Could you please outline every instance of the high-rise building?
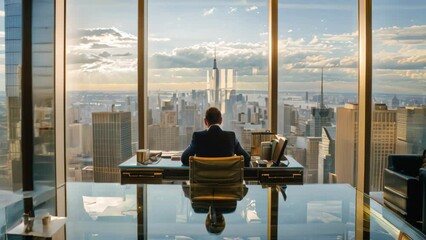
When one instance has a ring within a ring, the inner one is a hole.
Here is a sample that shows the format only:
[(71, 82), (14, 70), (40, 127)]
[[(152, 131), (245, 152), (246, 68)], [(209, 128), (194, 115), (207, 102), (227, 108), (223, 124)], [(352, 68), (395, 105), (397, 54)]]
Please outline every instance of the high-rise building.
[(324, 103), (323, 88), (323, 71), (322, 69), (321, 76), (321, 89), (320, 102), (318, 107), (312, 107), (311, 110), (311, 118), (309, 122), (310, 125), (309, 128), (310, 131), (305, 133), (308, 136), (317, 137), (321, 137), (322, 132), (322, 128), (325, 127), (331, 126), (335, 123), (334, 116), (334, 109), (330, 108), (327, 108)]
[(328, 178), (329, 180), (329, 173), (335, 173), (335, 131), (336, 127), (324, 127), (322, 131), (321, 141), (319, 144), (318, 168), (318, 183), (329, 183)]
[[(396, 137), (396, 110), (388, 110), (386, 104), (375, 104), (372, 117), (371, 152), (370, 159), (371, 163), (370, 168), (371, 175), (370, 184), (370, 191), (381, 191), (383, 187), (383, 172), (387, 162), (387, 156), (392, 153), (395, 153)], [(348, 183), (355, 185), (356, 180), (354, 173), (355, 166), (357, 162), (357, 153), (358, 117), (358, 108), (357, 104), (346, 104), (345, 107), (338, 108), (337, 113), (336, 136), (336, 155), (335, 162), (337, 181), (343, 183)]]
[(291, 133), (291, 123), (292, 111), (293, 105), (285, 104), (284, 103), (283, 110), (284, 108), (283, 115), (283, 135), (285, 136), (289, 136)]
[(153, 124), (155, 125), (149, 125), (148, 128), (148, 137), (149, 149), (156, 150), (173, 151), (180, 150), (182, 149), (179, 142), (180, 137), (179, 136), (179, 127), (175, 125), (176, 126), (161, 126), (157, 124)]
[(207, 71), (207, 92), (208, 102), (210, 106), (217, 107), (222, 113), (225, 118), (227, 113), (226, 110), (226, 101), (230, 99), (231, 92), (235, 87), (236, 83), (236, 79), (233, 69), (218, 69), (217, 65), (216, 56), (216, 51), (213, 62), (213, 68)]
[(336, 140), (335, 163), (335, 167), (337, 179), (337, 182), (342, 183), (348, 183), (354, 185), (356, 181), (355, 180), (355, 175), (354, 175), (357, 157), (358, 139), (358, 104), (345, 104), (345, 107), (338, 107), (336, 113)]
[(92, 115), (93, 137), (93, 159), (94, 181), (97, 182), (120, 182), (120, 174), (117, 166), (128, 159), (132, 156), (131, 139), (131, 112), (93, 112)]
[(92, 151), (93, 137), (92, 126), (88, 124), (77, 123), (73, 123), (68, 125), (67, 132), (67, 154), (71, 153), (74, 155), (92, 155)]
[(375, 107), (373, 111), (372, 135), (370, 175), (370, 191), (383, 191), (383, 172), (387, 165), (387, 159), (389, 154), (395, 153), (396, 149), (396, 110), (388, 110), (386, 104), (375, 104)]
[(161, 114), (161, 121), (160, 126), (163, 127), (173, 127), (177, 125), (177, 112), (175, 111), (162, 111)]
[(306, 140), (306, 160), (305, 171), (306, 173), (305, 178), (305, 182), (308, 183), (318, 183), (318, 166), (319, 146), (319, 142), (320, 144), (322, 138), (320, 137), (307, 137)]
[(395, 94), (394, 97), (392, 99), (392, 109), (397, 109), (399, 106), (400, 101), (399, 100)]
[(278, 127), (279, 127), (278, 131), (282, 133), (285, 136), (290, 136), (293, 131), (293, 134), (296, 134), (298, 127), (298, 123), (299, 119), (298, 115), (298, 111), (293, 105), (287, 104), (285, 104), (279, 108), (278, 111), (281, 115), (282, 114), (283, 118), (278, 119), (282, 121), (280, 122)]
[(6, 94), (7, 128), (7, 140), (8, 144), (7, 157), (3, 158), (0, 164), (3, 170), (0, 185), (0, 189), (7, 190), (16, 190), (20, 189), (22, 184), (20, 175), (22, 166), (21, 157), (20, 125), (21, 117), (21, 99), (20, 95), (21, 89), (21, 75), (22, 53), (21, 47), (22, 45), (22, 38), (21, 34), (22, 30), (22, 5), (21, 1), (7, 0), (4, 1), (5, 27), (5, 80), (6, 84), (5, 88)]
[(423, 149), (425, 148), (426, 136), (426, 107), (424, 106), (422, 107), (405, 107), (397, 109), (397, 134), (396, 153), (403, 154), (407, 153), (414, 154), (422, 154)]

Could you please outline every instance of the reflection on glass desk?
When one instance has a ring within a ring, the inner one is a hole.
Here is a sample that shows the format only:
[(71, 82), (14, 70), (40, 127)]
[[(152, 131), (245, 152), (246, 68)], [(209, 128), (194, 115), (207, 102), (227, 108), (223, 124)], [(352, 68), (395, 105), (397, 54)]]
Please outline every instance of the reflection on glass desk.
[[(235, 209), (223, 214), (226, 225), (220, 235), (212, 234), (207, 231), (205, 223), (206, 217), (205, 211), (198, 211), (185, 193), (184, 186), (179, 184), (127, 185), (99, 183), (67, 183), (67, 206), (68, 218), (66, 228), (67, 239), (228, 239), (381, 239), (397, 239), (402, 230), (413, 239), (425, 239), (424, 235), (412, 227), (388, 210), (348, 185), (337, 184), (329, 185), (292, 185), (281, 188), (283, 192), (277, 192), (275, 188), (265, 188), (260, 185), (246, 185), (247, 191), (241, 200), (236, 201)], [(363, 231), (361, 235), (357, 231), (356, 211), (360, 209), (363, 211), (361, 222)], [(269, 195), (271, 191), (276, 193), (277, 206), (271, 208)], [(143, 206), (138, 205), (140, 190), (144, 191), (145, 201)], [(138, 217), (146, 215), (144, 226), (138, 225)], [(271, 214), (277, 217), (276, 224), (270, 225)], [(275, 229), (275, 237), (269, 237), (271, 229)]]
[[(135, 155), (128, 160), (119, 165), (122, 184), (158, 183), (166, 183), (177, 180), (189, 180), (189, 167), (182, 165), (181, 161), (172, 160), (169, 158), (162, 158), (157, 163), (145, 165), (138, 163)], [(285, 156), (288, 162), (288, 166), (258, 167), (244, 167), (244, 179), (247, 181), (258, 181), (267, 184), (273, 183), (282, 184), (303, 184), (303, 166), (290, 156)]]
[(15, 236), (19, 239), (19, 237), (31, 237), (41, 239), (52, 239), (55, 234), (65, 225), (66, 221), (66, 217), (51, 216), (49, 223), (43, 226), (41, 218), (34, 218), (34, 224), (31, 231), (27, 232), (25, 230), (25, 226), (23, 222), (22, 222), (7, 232), (8, 238), (11, 239)]

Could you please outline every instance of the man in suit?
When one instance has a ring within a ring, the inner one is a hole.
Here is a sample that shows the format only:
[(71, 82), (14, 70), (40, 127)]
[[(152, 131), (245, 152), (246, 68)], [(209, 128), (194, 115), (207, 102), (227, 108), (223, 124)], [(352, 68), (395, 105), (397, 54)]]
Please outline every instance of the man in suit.
[(195, 155), (201, 157), (225, 157), (237, 155), (244, 155), (244, 163), (245, 167), (251, 166), (251, 157), (241, 146), (234, 132), (230, 131), (225, 131), (221, 129), (220, 124), (222, 123), (222, 119), (220, 110), (214, 107), (210, 107), (205, 114), (204, 122), (208, 129), (203, 131), (195, 132), (193, 134), (191, 143), (181, 156), (182, 165), (189, 165), (189, 157)]

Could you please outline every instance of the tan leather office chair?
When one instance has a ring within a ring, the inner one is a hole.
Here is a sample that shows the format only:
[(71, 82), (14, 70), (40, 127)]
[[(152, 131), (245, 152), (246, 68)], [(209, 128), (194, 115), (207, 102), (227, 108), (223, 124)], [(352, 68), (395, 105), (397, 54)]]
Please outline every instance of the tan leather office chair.
[(225, 227), (225, 219), (223, 214), (235, 211), (237, 205), (237, 201), (242, 199), (246, 192), (243, 184), (244, 164), (244, 156), (220, 157), (211, 158), (191, 156), (189, 159), (190, 185), (190, 194), (191, 204), (195, 212), (207, 212), (205, 225), (208, 232), (216, 234), (221, 233)]
[(191, 156), (189, 159), (190, 184), (191, 188), (190, 192), (191, 200), (241, 200), (243, 197), (243, 187), (244, 165), (244, 156), (220, 157), (201, 157)]

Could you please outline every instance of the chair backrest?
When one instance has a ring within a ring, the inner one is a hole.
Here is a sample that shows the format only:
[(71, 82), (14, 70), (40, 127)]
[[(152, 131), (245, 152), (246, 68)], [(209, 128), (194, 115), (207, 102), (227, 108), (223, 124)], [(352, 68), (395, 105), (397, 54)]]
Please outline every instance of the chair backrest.
[(412, 176), (418, 176), (419, 170), (421, 168), (422, 164), (422, 156), (418, 154), (389, 154), (388, 157), (388, 166), (387, 168), (393, 171), (407, 175)]
[(199, 157), (193, 156), (189, 158), (190, 171), (190, 194), (192, 200), (240, 200), (243, 196), (243, 185), (244, 163), (244, 156), (220, 157)]
[(244, 156), (220, 157), (202, 157), (192, 156), (189, 158), (190, 174), (190, 180), (191, 184), (194, 183), (217, 184), (243, 183), (244, 165)]

